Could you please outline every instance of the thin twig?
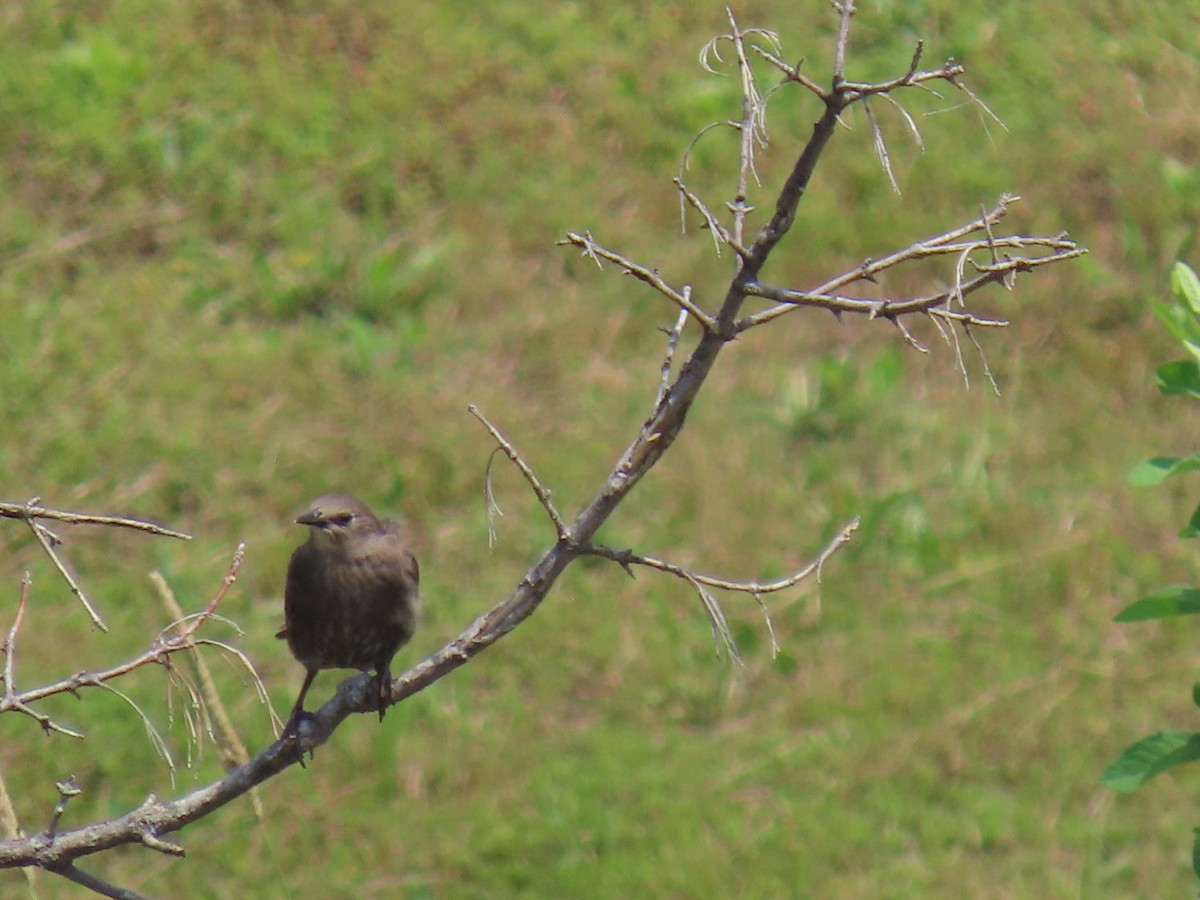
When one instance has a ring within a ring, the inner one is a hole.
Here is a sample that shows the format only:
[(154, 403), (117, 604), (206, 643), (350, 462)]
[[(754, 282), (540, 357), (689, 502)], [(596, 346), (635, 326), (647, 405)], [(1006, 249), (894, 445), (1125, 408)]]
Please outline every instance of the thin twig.
[(707, 330), (712, 330), (714, 319), (690, 301), (690, 291), (686, 294), (669, 285), (656, 270), (652, 270), (633, 262), (620, 254), (610, 250), (595, 242), (590, 233), (568, 232), (565, 239), (558, 241), (558, 245), (573, 245), (581, 248), (585, 256), (592, 259), (600, 266), (600, 259), (606, 259), (615, 263), (629, 274), (654, 288), (680, 307), (687, 310)]
[(541, 483), (531, 468), (513, 446), (479, 410), (475, 404), (469, 404), (468, 411), (480, 421), (489, 432), (501, 450), (519, 470), (531, 487), (543, 508), (554, 525), (557, 535), (561, 539), (567, 535), (567, 526), (551, 500), (550, 493)]
[[(674, 356), (689, 314), (686, 309), (680, 309), (675, 325), (669, 330), (664, 329), (668, 337), (666, 353), (660, 371), (660, 380), (654, 406), (656, 411), (665, 400), (670, 385)], [(690, 287), (685, 287), (685, 293), (690, 292)]]
[[(189, 656), (199, 682), (199, 695), (202, 701), (202, 708), (211, 714), (215, 727), (213, 737), (224, 765), (228, 769), (247, 763), (250, 758), (247, 748), (237, 731), (216, 687), (210, 668), (201, 654), (193, 653)], [(161, 573), (155, 569), (150, 576), (168, 613), (179, 621), (186, 618), (173, 592)], [(265, 812), (259, 791), (255, 789), (251, 793), (251, 800), (256, 818), (260, 824), (265, 824)], [(244, 553), (243, 543), (235, 556), (235, 562), (239, 564)], [(220, 599), (221, 593), (205, 612), (212, 616), (212, 610)], [(228, 575), (221, 590), (225, 590), (233, 582)], [(204, 621), (198, 615), (194, 621)], [(193, 627), (188, 634), (195, 634)]]
[(17, 504), (0, 501), (0, 517), (28, 520), (33, 519), (49, 519), (74, 524), (86, 524), (128, 528), (156, 535), (185, 540), (190, 540), (192, 535), (167, 528), (148, 521), (122, 517), (78, 513), (47, 508), (36, 506), (36, 499), (27, 504)]
[(723, 646), (728, 654), (732, 662), (739, 666), (744, 665), (734, 637), (720, 604), (708, 589), (698, 580), (685, 572), (680, 576), (690, 583), (700, 599), (709, 621), (714, 641), (717, 645), (718, 649)]
[(26, 611), (31, 584), (30, 574), (25, 571), (22, 581), (22, 588), (17, 612), (2, 649), (5, 659), (3, 674), (4, 692), (0, 700), (0, 713), (11, 711), (19, 712), (34, 719), (47, 734), (54, 732), (81, 739), (83, 735), (53, 721), (49, 716), (39, 713), (30, 707), (24, 698), (16, 693), (15, 675), (16, 641)]
[(105, 897), (115, 900), (147, 900), (143, 896), (131, 890), (118, 887), (92, 874), (80, 869), (73, 862), (61, 866), (47, 867), (50, 871)]
[(495, 548), (498, 538), (498, 534), (495, 519), (505, 517), (495, 495), (492, 474), (492, 468), (497, 457), (504, 452), (498, 446), (489, 453), (485, 469), (484, 489), (488, 542), (489, 549)]
[[(962, 306), (966, 296), (992, 283), (1010, 284), (1016, 274), (1083, 255), (1087, 251), (1061, 235), (1049, 236), (996, 235), (992, 229), (1016, 197), (1005, 194), (992, 210), (973, 221), (880, 258), (874, 258), (808, 291), (799, 291), (748, 281), (742, 286), (746, 294), (770, 300), (779, 304), (737, 320), (736, 329), (740, 332), (769, 322), (799, 305), (894, 319), (899, 316), (924, 313), (961, 324), (994, 327), (1005, 325), (1006, 321), (947, 309), (952, 301)], [(946, 290), (915, 297), (884, 300), (848, 296), (837, 292), (855, 281), (876, 281), (879, 274), (908, 262), (946, 255), (957, 255), (953, 287)], [(1042, 250), (1043, 256), (1007, 256), (992, 263), (975, 263), (970, 256), (977, 251), (986, 251), (994, 259), (998, 248), (1010, 250)], [(976, 276), (969, 279), (965, 272), (968, 265), (975, 269)], [(983, 239), (964, 239), (976, 232), (984, 232)]]
[(176, 764), (163, 736), (157, 729), (148, 715), (132, 697), (108, 683), (101, 683), (97, 686), (123, 700), (141, 719), (148, 738), (154, 750), (163, 760), (167, 767), (172, 788), (175, 784)]
[(84, 591), (69, 571), (55, 549), (56, 545), (61, 543), (57, 537), (33, 517), (28, 517), (25, 521), (40, 544), (68, 585), (70, 589), (80, 602), (89, 616), (93, 625), (101, 631), (107, 633), (108, 629)]
[(832, 4), (835, 10), (839, 15), (839, 21), (833, 65), (833, 78), (836, 85), (844, 80), (850, 27), (851, 21), (856, 12), (853, 0), (832, 0)]
[[(239, 545), (221, 587), (204, 610), (169, 626), (160, 632), (147, 650), (137, 656), (99, 672), (82, 671), (72, 676), (50, 684), (16, 693), (7, 683), (4, 696), (0, 698), (0, 712), (20, 711), (35, 718), (43, 728), (79, 738), (83, 735), (57, 725), (29, 708), (29, 704), (53, 695), (67, 693), (75, 694), (83, 688), (94, 687), (107, 687), (107, 683), (148, 664), (163, 664), (171, 654), (192, 649), (198, 643), (194, 633), (201, 623), (211, 618), (223, 619), (215, 614), (216, 606), (225, 596), (236, 575), (243, 557), (244, 545)], [(170, 631), (180, 625), (175, 634)]]
[(814, 574), (818, 574), (825, 561), (850, 540), (860, 524), (860, 519), (856, 516), (841, 529), (814, 560), (789, 576), (769, 582), (747, 581), (738, 581), (697, 573), (684, 567), (653, 557), (637, 553), (631, 550), (617, 550), (598, 544), (587, 544), (582, 550), (587, 554), (609, 559), (625, 567), (637, 565), (655, 569), (709, 587), (735, 592), (754, 594), (768, 594), (787, 589)]
[(698, 211), (704, 219), (705, 227), (713, 234), (714, 250), (719, 258), (721, 254), (720, 247), (722, 243), (730, 245), (740, 255), (744, 254), (745, 250), (724, 227), (715, 215), (699, 197), (687, 188), (681, 178), (676, 177), (672, 180), (684, 201)]
[[(726, 10), (731, 29), (729, 37), (735, 49), (742, 90), (742, 106), (740, 128), (741, 136), (736, 194), (730, 206), (733, 212), (732, 241), (739, 248), (743, 247), (746, 218), (750, 208), (748, 204), (749, 181), (752, 176), (756, 184), (760, 183), (755, 166), (754, 151), (756, 142), (765, 147), (768, 142), (768, 134), (765, 123), (764, 103), (746, 52), (745, 38), (754, 34), (765, 35), (778, 49), (778, 39), (773, 33), (754, 30), (743, 31), (739, 29), (731, 9), (727, 6)], [(744, 259), (746, 253), (744, 249), (739, 249), (739, 256)]]
[(52, 813), (50, 821), (46, 830), (46, 835), (51, 838), (57, 833), (59, 821), (65, 812), (67, 806), (71, 799), (83, 793), (74, 775), (70, 775), (66, 780), (56, 783), (55, 787), (59, 794), (59, 798)]
[(22, 624), (28, 601), (28, 597), (32, 582), (30, 574), (27, 570), (23, 575), (21, 582), (21, 591), (17, 611), (3, 647), (3, 653), (5, 657), (3, 676), (6, 697), (11, 697), (14, 692), (14, 674), (16, 643), (16, 639)]
[(828, 96), (827, 91), (821, 86), (801, 72), (800, 67), (804, 61), (802, 59), (794, 66), (785, 62), (778, 56), (753, 43), (751, 48), (760, 56), (783, 72), (786, 78), (768, 92), (768, 96), (780, 87), (793, 82), (799, 84), (824, 101)]
[(898, 195), (902, 193), (894, 174), (882, 130), (872, 111), (869, 103), (864, 99), (863, 106), (869, 125), (875, 150), (894, 193)]

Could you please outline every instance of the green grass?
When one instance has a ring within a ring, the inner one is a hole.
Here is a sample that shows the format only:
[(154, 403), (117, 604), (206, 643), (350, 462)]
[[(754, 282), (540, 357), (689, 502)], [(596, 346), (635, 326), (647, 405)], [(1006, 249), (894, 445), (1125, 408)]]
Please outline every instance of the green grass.
[[(495, 649), (388, 716), (347, 723), (311, 765), (264, 785), (265, 823), (239, 802), (183, 832), (187, 861), (134, 848), (86, 861), (97, 872), (152, 896), (273, 897), (286, 888), (329, 897), (1173, 897), (1191, 890), (1189, 829), (1199, 821), (1187, 769), (1122, 798), (1099, 789), (1100, 772), (1123, 747), (1151, 729), (1191, 727), (1192, 624), (1112, 625), (1111, 616), (1145, 592), (1195, 576), (1174, 534), (1195, 503), (1186, 483), (1135, 493), (1124, 477), (1138, 458), (1191, 447), (1195, 418), (1154, 394), (1153, 367), (1177, 354), (1144, 303), (1166, 295), (1166, 266), (1196, 253), (1197, 31), (1185, 4), (893, 3), (862, 2), (851, 54), (851, 77), (891, 77), (922, 36), (930, 66), (953, 54), (1008, 130), (966, 108), (918, 119), (928, 149), (919, 154), (890, 110), (881, 110), (904, 196), (890, 192), (860, 115), (837, 135), (769, 278), (800, 284), (957, 223), (1012, 189), (1016, 229), (1072, 232), (1093, 254), (978, 302), (1014, 325), (980, 337), (1003, 394), (996, 398), (970, 355), (968, 390), (936, 332), (921, 333), (932, 353), (915, 354), (886, 325), (797, 313), (730, 346), (675, 447), (605, 528), (605, 540), (733, 577), (775, 577), (810, 559), (845, 520), (861, 514), (862, 530), (815, 583), (769, 600), (783, 655), (773, 660), (759, 607), (744, 597), (725, 601), (748, 664), (738, 672), (716, 656), (700, 605), (682, 583), (592, 562), (570, 570), (540, 613)], [(159, 3), (16, 5), (0, 13), (0, 409), (0, 497), (152, 517), (196, 533), (191, 543), (65, 528), (66, 553), (113, 629), (98, 635), (22, 527), (0, 532), (0, 627), (9, 627), (24, 569), (35, 581), (17, 658), (18, 688), (109, 665), (143, 648), (168, 619), (145, 573), (160, 568), (189, 610), (216, 591), (237, 542), (249, 544), (241, 577), (224, 605), (279, 708), (291, 702), (300, 672), (274, 635), (295, 511), (324, 489), (348, 488), (406, 521), (421, 562), (429, 615), (405, 662), (437, 647), (508, 590), (553, 536), (517, 474), (499, 469), (500, 543), (489, 551), (481, 486), (490, 439), (465, 409), (473, 401), (524, 451), (568, 514), (583, 505), (649, 410), (670, 312), (653, 294), (552, 244), (567, 229), (585, 230), (713, 301), (728, 270), (703, 232), (680, 237), (671, 177), (696, 130), (735, 113), (736, 83), (704, 75), (694, 54), (723, 24), (723, 7), (591, 4)], [(28, 833), (45, 826), (58, 780), (73, 772), (85, 788), (63, 820), (70, 827), (218, 777), (212, 748), (171, 786), (135, 715), (115, 696), (48, 701), (46, 712), (89, 733), (86, 743), (43, 737), (33, 722), (9, 715), (0, 734), (0, 767)], [(827, 72), (834, 22), (823, 2), (738, 7), (741, 24), (772, 27), (814, 78)], [(766, 205), (818, 112), (806, 98), (785, 92), (772, 99), (772, 151), (758, 160)], [(688, 184), (714, 201), (732, 191), (731, 139), (713, 134), (694, 153)], [(269, 739), (265, 715), (241, 674), (212, 655), (225, 699), (252, 750)], [(164, 728), (182, 766), (183, 726), (169, 723), (163, 673), (143, 670), (121, 683)], [(41, 875), (40, 897), (83, 897), (83, 890)], [(927, 286), (939, 276), (924, 270), (890, 286)], [(0, 893), (22, 895), (23, 878), (6, 872)], [(949, 104), (915, 96), (914, 114)]]

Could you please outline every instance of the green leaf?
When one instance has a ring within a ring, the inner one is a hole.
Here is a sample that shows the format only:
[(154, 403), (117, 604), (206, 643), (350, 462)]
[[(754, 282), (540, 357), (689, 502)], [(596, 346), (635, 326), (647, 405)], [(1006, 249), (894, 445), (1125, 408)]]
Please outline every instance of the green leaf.
[(1194, 397), (1200, 398), (1200, 366), (1195, 361), (1185, 360), (1164, 364), (1157, 369), (1157, 384), (1161, 392), (1165, 395), (1187, 394)]
[(1129, 482), (1132, 486), (1141, 487), (1156, 485), (1171, 476), (1200, 469), (1200, 455), (1189, 457), (1155, 457), (1137, 464), (1131, 471), (1128, 477)]
[(1190, 267), (1182, 262), (1177, 262), (1171, 272), (1171, 286), (1173, 291), (1182, 304), (1186, 304), (1194, 315), (1200, 316), (1200, 279)]
[(1174, 586), (1166, 588), (1139, 600), (1124, 609), (1114, 618), (1115, 622), (1125, 623), (1151, 620), (1174, 616), (1200, 613), (1200, 589), (1183, 586)]
[(1177, 305), (1170, 305), (1151, 300), (1150, 305), (1155, 314), (1174, 337), (1184, 344), (1185, 348), (1196, 358), (1200, 360), (1200, 322), (1183, 300)]
[(1200, 536), (1200, 507), (1199, 505), (1190, 518), (1186, 526), (1179, 532), (1179, 537), (1186, 539)]
[(1127, 748), (1106, 770), (1102, 777), (1102, 784), (1109, 789), (1123, 793), (1131, 792), (1151, 778), (1169, 769), (1184, 763), (1200, 760), (1200, 734), (1189, 732), (1161, 732), (1146, 737)]

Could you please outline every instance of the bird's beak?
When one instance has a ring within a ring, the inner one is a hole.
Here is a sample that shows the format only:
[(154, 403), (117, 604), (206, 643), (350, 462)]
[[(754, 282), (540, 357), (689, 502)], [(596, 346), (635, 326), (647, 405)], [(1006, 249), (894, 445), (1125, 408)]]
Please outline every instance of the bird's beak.
[(325, 523), (324, 518), (315, 510), (309, 510), (295, 519), (295, 523), (308, 526), (319, 527)]

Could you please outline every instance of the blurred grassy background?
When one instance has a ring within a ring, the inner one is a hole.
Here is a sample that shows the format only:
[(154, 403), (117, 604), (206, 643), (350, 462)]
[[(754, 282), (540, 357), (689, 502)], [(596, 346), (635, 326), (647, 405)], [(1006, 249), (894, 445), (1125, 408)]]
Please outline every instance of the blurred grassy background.
[[(738, 672), (716, 656), (701, 608), (680, 582), (600, 564), (575, 566), (535, 618), (488, 654), (387, 717), (348, 723), (311, 763), (264, 786), (265, 824), (242, 802), (185, 831), (186, 862), (131, 848), (85, 865), (147, 895), (201, 897), (914, 897), (1176, 896), (1191, 890), (1189, 830), (1200, 818), (1188, 769), (1120, 799), (1098, 788), (1099, 772), (1127, 743), (1158, 727), (1193, 727), (1194, 622), (1115, 627), (1110, 616), (1145, 591), (1195, 574), (1174, 534), (1196, 502), (1185, 484), (1135, 494), (1123, 479), (1138, 458), (1194, 448), (1195, 415), (1153, 392), (1152, 369), (1177, 353), (1145, 311), (1176, 257), (1195, 259), (1200, 140), (1197, 16), (1184, 4), (863, 0), (852, 43), (852, 78), (899, 74), (920, 36), (932, 66), (953, 55), (1008, 131), (965, 107), (920, 119), (928, 150), (917, 154), (896, 115), (882, 111), (904, 196), (892, 195), (859, 117), (832, 144), (770, 278), (798, 285), (958, 223), (1008, 189), (1025, 196), (1008, 223), (1019, 230), (1069, 231), (1093, 253), (975, 304), (1014, 323), (981, 338), (1003, 393), (992, 395), (975, 360), (969, 390), (934, 332), (928, 357), (907, 349), (887, 325), (798, 313), (731, 346), (677, 445), (605, 531), (608, 540), (733, 577), (772, 577), (803, 563), (853, 514), (864, 527), (815, 584), (769, 601), (784, 655), (773, 661), (760, 612), (747, 597), (726, 601), (748, 665)], [(721, 4), (446, 3), (84, 0), (0, 8), (0, 404), (0, 497), (151, 517), (196, 533), (189, 545), (106, 531), (64, 530), (67, 554), (113, 630), (96, 634), (23, 527), (0, 528), (0, 625), (8, 628), (25, 568), (35, 584), (17, 661), (18, 687), (113, 663), (145, 646), (166, 618), (145, 575), (158, 567), (190, 610), (214, 593), (238, 540), (250, 545), (242, 576), (225, 605), (280, 708), (292, 701), (301, 670), (275, 640), (286, 555), (302, 536), (289, 520), (313, 494), (342, 487), (405, 519), (422, 564), (427, 623), (395, 667), (437, 647), (511, 587), (551, 536), (518, 476), (500, 466), (501, 542), (488, 551), (481, 481), (490, 439), (464, 409), (473, 401), (524, 450), (567, 513), (585, 503), (650, 406), (670, 311), (655, 295), (552, 245), (566, 228), (586, 229), (712, 302), (729, 270), (702, 233), (680, 237), (671, 175), (694, 132), (736, 110), (736, 83), (701, 71), (694, 53), (725, 24)], [(117, 697), (98, 693), (46, 703), (46, 711), (89, 734), (86, 743), (43, 736), (29, 719), (4, 719), (0, 761), (26, 831), (42, 829), (56, 800), (52, 782), (74, 772), (85, 789), (63, 821), (73, 826), (172, 791), (137, 718)], [(788, 57), (824, 81), (835, 22), (825, 2), (739, 4), (740, 23), (779, 30)], [(819, 112), (806, 95), (783, 92), (772, 101), (773, 151), (759, 161), (765, 204)], [(695, 152), (689, 183), (715, 203), (731, 194), (733, 141), (712, 135)], [(214, 658), (225, 697), (253, 750), (269, 739), (266, 716), (242, 674)], [(120, 684), (168, 728), (164, 674), (145, 670)], [(220, 774), (212, 748), (179, 774), (177, 794)], [(83, 890), (42, 876), (41, 897), (82, 897)], [(0, 892), (20, 896), (24, 879), (4, 872)], [(952, 105), (918, 94), (914, 114)], [(931, 270), (890, 287), (934, 284)]]

